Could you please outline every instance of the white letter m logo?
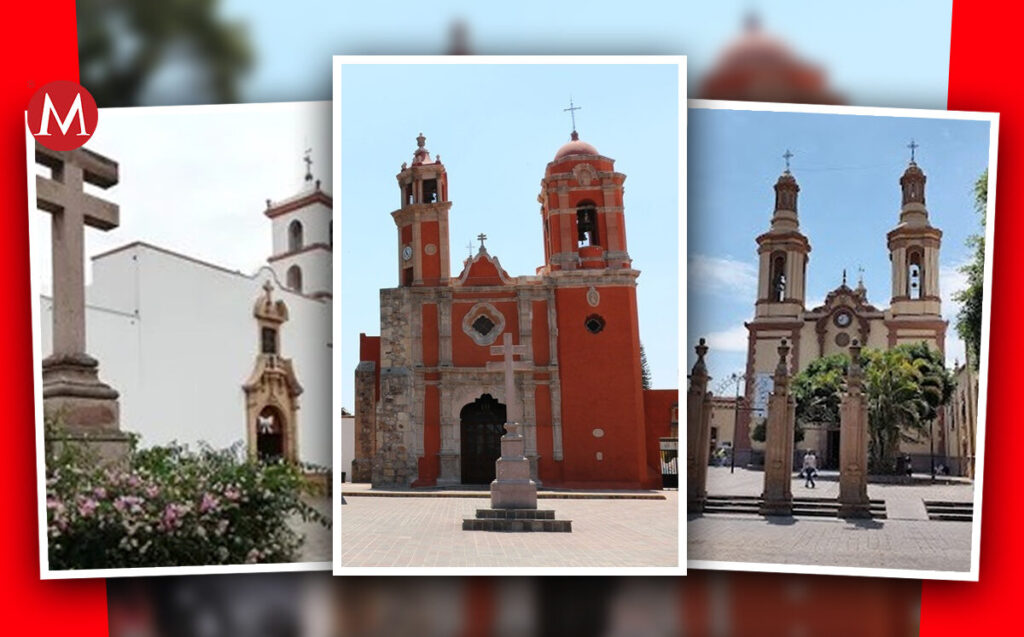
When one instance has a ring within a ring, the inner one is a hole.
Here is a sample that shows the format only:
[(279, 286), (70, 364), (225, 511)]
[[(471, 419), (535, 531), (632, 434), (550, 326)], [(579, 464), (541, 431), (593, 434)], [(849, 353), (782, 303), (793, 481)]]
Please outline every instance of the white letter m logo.
[(81, 102), (81, 93), (76, 94), (75, 98), (68, 112), (66, 117), (62, 120), (54, 107), (48, 92), (44, 94), (44, 101), (38, 136), (49, 136), (49, 126), (51, 113), (57, 123), (62, 135), (66, 135), (77, 113), (78, 122), (80, 130), (77, 136), (89, 136), (85, 129), (84, 115)]

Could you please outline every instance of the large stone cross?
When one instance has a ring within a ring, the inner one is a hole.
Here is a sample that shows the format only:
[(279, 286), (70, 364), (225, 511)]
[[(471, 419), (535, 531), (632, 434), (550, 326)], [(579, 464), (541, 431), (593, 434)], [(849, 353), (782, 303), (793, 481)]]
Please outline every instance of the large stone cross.
[(53, 311), (53, 357), (62, 357), (85, 354), (85, 315), (84, 230), (86, 226), (108, 231), (119, 226), (119, 209), (117, 205), (84, 192), (85, 182), (105, 189), (118, 183), (118, 164), (110, 159), (84, 149), (69, 151), (54, 151), (36, 143), (36, 162), (52, 169), (52, 178), (36, 175), (37, 208), (52, 214)]
[(506, 420), (511, 423), (521, 423), (522, 418), (520, 401), (517, 400), (515, 389), (514, 376), (514, 371), (522, 371), (531, 369), (530, 363), (523, 361), (514, 361), (514, 356), (525, 356), (529, 354), (529, 347), (522, 345), (512, 345), (512, 334), (506, 332), (503, 336), (502, 346), (491, 346), (490, 354), (503, 356), (503, 360), (499, 362), (487, 362), (487, 370), (504, 370), (505, 378), (506, 410)]
[(56, 419), (60, 431), (49, 435), (52, 442), (79, 441), (95, 447), (101, 459), (116, 460), (128, 453), (129, 437), (119, 429), (118, 392), (98, 378), (98, 362), (86, 353), (84, 255), (84, 234), (86, 226), (107, 231), (118, 226), (119, 206), (84, 192), (84, 184), (89, 184), (105, 189), (118, 183), (118, 164), (110, 159), (87, 150), (53, 151), (36, 143), (35, 162), (51, 169), (51, 177), (36, 175), (37, 207), (52, 215), (53, 323), (52, 354), (42, 362), (44, 410), (47, 415)]

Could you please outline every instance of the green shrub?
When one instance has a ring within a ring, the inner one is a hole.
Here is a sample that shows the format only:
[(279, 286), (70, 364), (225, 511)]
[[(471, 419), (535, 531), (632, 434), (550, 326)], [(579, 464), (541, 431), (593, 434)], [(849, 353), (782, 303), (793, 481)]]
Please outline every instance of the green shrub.
[(176, 444), (139, 450), (133, 448), (126, 459), (116, 464), (103, 464), (82, 445), (63, 443), (47, 451), (46, 499), (49, 566), (53, 570), (289, 562), (296, 561), (303, 539), (288, 523), (297, 517), (329, 526), (331, 522), (301, 498), (309, 491), (301, 467), (287, 463), (266, 464), (247, 460), (240, 445), (222, 450), (201, 447), (197, 452)]

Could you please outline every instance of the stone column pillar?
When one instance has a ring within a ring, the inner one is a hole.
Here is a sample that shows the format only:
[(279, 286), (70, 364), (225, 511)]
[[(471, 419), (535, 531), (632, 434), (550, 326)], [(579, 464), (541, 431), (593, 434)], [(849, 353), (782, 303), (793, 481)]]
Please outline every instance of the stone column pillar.
[(701, 338), (695, 349), (697, 357), (689, 378), (690, 382), (687, 397), (687, 511), (694, 514), (702, 512), (706, 496), (706, 481), (709, 456), (709, 435), (710, 402), (707, 388), (709, 379), (704, 358), (708, 350), (705, 339)]
[(849, 518), (870, 518), (870, 505), (867, 493), (867, 466), (868, 444), (867, 401), (862, 388), (863, 371), (860, 364), (861, 345), (855, 339), (850, 348), (850, 364), (847, 376), (847, 390), (843, 393), (840, 411), (841, 418), (840, 431), (840, 471), (839, 516)]
[(792, 494), (795, 412), (795, 400), (790, 391), (789, 384), (790, 380), (787, 359), (790, 349), (786, 340), (782, 339), (778, 352), (780, 357), (774, 376), (774, 390), (769, 399), (766, 429), (764, 479), (764, 488), (760, 509), (761, 515), (792, 515)]

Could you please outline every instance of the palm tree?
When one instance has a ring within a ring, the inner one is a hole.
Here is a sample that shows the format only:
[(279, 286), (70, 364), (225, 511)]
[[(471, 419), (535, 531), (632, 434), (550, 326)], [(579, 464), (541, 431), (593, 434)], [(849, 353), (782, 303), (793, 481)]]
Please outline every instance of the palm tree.
[(904, 351), (895, 350), (868, 352), (869, 362), (866, 369), (865, 388), (867, 393), (870, 429), (869, 464), (871, 472), (890, 473), (895, 472), (895, 460), (901, 442), (919, 441), (927, 428), (923, 415), (927, 415), (928, 403), (923, 397), (922, 384), (924, 380), (921, 370)]

